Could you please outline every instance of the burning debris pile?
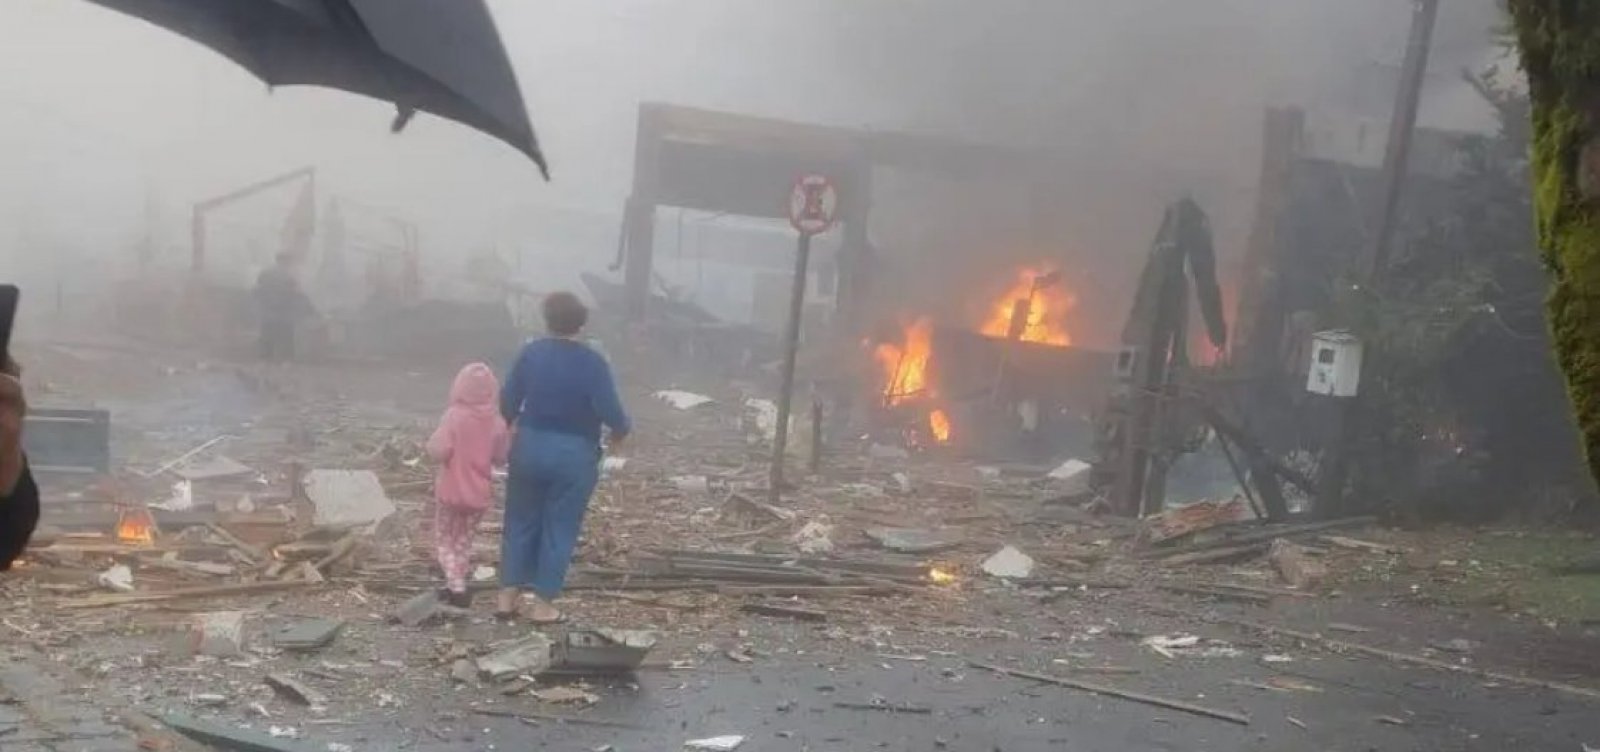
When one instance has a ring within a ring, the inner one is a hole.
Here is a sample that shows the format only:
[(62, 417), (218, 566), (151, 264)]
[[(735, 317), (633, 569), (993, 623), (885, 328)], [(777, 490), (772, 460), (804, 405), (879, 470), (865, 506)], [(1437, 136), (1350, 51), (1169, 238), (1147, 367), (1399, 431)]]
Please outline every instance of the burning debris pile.
[[(1013, 443), (998, 436), (1037, 435), (1063, 406), (1060, 391), (1077, 391), (1073, 407), (1085, 406), (1104, 396), (1102, 379), (1077, 379), (1084, 368), (1060, 367), (1062, 358), (1095, 359), (1095, 355), (1075, 349), (1068, 325), (1077, 303), (1059, 270), (1044, 266), (1019, 268), (1000, 294), (984, 302), (970, 326), (937, 323), (932, 315), (919, 315), (906, 319), (893, 336), (869, 344), (878, 375), (877, 390), (881, 426), (906, 447), (919, 450), (952, 444), (967, 452)], [(1052, 388), (1044, 384), (1063, 375), (1069, 384)]]

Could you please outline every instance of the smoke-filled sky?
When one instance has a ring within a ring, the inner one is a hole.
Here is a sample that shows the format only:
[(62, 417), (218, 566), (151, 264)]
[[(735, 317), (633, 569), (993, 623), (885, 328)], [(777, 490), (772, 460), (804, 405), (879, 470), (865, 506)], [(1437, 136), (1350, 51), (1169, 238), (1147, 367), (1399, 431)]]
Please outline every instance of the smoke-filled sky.
[[(544, 204), (613, 210), (627, 193), (637, 103), (662, 101), (830, 124), (926, 131), (1045, 149), (1101, 175), (1132, 164), (1157, 165), (1170, 182), (1149, 193), (1214, 192), (1222, 228), (1246, 225), (1263, 105), (1292, 103), (1366, 118), (1385, 118), (1410, 13), (1410, 0), (578, 0), (492, 0), (556, 177), (549, 185), (512, 149), (456, 125), (422, 116), (402, 136), (389, 135), (390, 106), (340, 93), (296, 88), (272, 92), (221, 58), (177, 37), (77, 0), (6, 0), (0, 9), (0, 262), (18, 263), (18, 250), (66, 249), (78, 257), (125, 254), (153, 216), (164, 244), (185, 244), (184, 208), (191, 202), (276, 173), (315, 163), (327, 189), (416, 220), (429, 254), (462, 253), (499, 236), (521, 207)], [(1448, 0), (1443, 11), (1423, 119), (1428, 124), (1481, 129), (1486, 115), (1457, 74), (1494, 56), (1495, 0)]]

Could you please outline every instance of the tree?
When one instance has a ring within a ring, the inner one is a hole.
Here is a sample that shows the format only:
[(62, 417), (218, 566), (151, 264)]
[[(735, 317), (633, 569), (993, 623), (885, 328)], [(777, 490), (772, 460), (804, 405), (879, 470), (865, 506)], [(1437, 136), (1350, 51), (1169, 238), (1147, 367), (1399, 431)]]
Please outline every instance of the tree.
[(1568, 390), (1591, 477), (1600, 480), (1600, 0), (1508, 0), (1531, 101), (1533, 194), (1537, 236), (1551, 284), (1546, 307), (1554, 350)]
[(1375, 502), (1386, 499), (1407, 515), (1489, 518), (1513, 512), (1539, 516), (1558, 511), (1552, 504), (1594, 502), (1577, 448), (1570, 411), (1540, 306), (1549, 284), (1537, 252), (1529, 175), (1528, 98), (1518, 88), (1501, 85), (1498, 71), (1465, 76), (1499, 115), (1500, 129), (1492, 135), (1462, 135), (1454, 139), (1454, 169), (1446, 176), (1414, 176), (1408, 189), (1415, 201), (1384, 279), (1377, 286), (1336, 285), (1347, 320), (1360, 320), (1374, 358), (1363, 388), (1369, 396), (1368, 427), (1355, 446), (1359, 456), (1358, 496)]

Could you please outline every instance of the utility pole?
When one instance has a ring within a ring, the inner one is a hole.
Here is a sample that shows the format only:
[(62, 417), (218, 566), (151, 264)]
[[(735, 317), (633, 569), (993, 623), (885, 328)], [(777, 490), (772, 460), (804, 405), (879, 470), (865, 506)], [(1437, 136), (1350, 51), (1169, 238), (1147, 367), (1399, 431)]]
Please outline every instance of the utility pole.
[[(1380, 288), (1400, 214), (1400, 203), (1407, 176), (1407, 168), (1440, 0), (1412, 0), (1413, 11), (1409, 36), (1395, 105), (1392, 114), (1382, 174), (1382, 192), (1377, 224), (1358, 266), (1356, 278), (1370, 291)], [(1355, 425), (1359, 420), (1362, 397), (1358, 395), (1343, 399), (1329, 463), (1321, 472), (1317, 512), (1324, 517), (1340, 516), (1345, 508), (1344, 491), (1350, 467), (1353, 439), (1360, 432)], [(1369, 348), (1361, 368), (1371, 374), (1373, 357)]]
[(1440, 2), (1436, 0), (1413, 0), (1413, 18), (1396, 102), (1392, 115), (1383, 168), (1383, 192), (1378, 221), (1366, 259), (1365, 275), (1367, 284), (1376, 284), (1381, 278), (1386, 265), (1399, 213), (1400, 200), (1404, 187), (1410, 150), (1413, 139), (1432, 38)]

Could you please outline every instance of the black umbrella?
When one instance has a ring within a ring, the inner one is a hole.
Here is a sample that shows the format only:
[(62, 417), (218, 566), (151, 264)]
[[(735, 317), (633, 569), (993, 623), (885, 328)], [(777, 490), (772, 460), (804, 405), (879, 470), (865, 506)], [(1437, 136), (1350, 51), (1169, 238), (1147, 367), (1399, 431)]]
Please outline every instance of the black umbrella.
[(513, 71), (494, 22), (483, 0), (88, 0), (173, 31), (219, 52), (271, 85), (313, 85), (351, 91), (394, 103), (399, 111), (392, 127), (398, 133), (418, 110), (461, 122), (505, 141), (532, 158), (547, 179), (549, 175)]

